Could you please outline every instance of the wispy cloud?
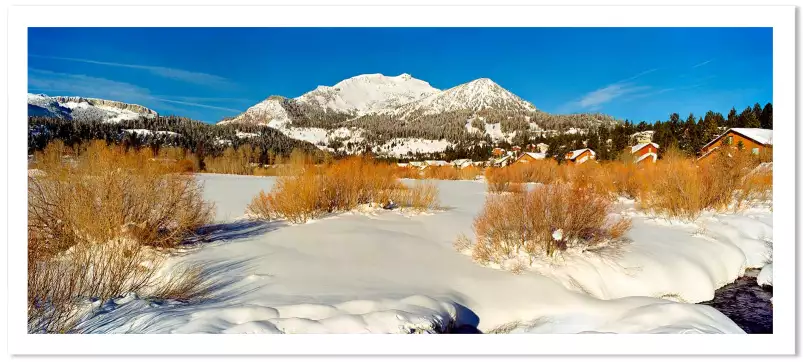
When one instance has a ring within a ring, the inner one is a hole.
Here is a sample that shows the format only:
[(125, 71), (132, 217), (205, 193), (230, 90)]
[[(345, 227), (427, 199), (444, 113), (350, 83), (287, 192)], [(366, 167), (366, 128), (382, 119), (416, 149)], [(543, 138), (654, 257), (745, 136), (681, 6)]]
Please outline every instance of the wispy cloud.
[(28, 89), (47, 93), (58, 92), (62, 95), (102, 98), (140, 104), (152, 108), (169, 109), (173, 111), (186, 112), (187, 109), (170, 105), (181, 105), (193, 108), (204, 108), (236, 113), (242, 112), (236, 109), (219, 106), (187, 101), (201, 99), (210, 100), (214, 98), (178, 96), (153, 95), (150, 90), (133, 84), (102, 78), (78, 74), (69, 74), (34, 68), (29, 68)]
[(134, 85), (129, 83), (79, 74), (69, 74), (34, 68), (29, 68), (28, 87), (43, 90), (50, 92), (56, 91), (64, 92), (64, 95), (75, 95), (89, 97), (103, 97), (111, 99), (126, 98), (134, 98), (140, 100), (145, 99), (150, 97), (148, 89)]
[(633, 100), (650, 97), (670, 92), (677, 91), (687, 90), (696, 88), (701, 87), (705, 83), (697, 83), (699, 84), (694, 84), (686, 86), (674, 87), (664, 88), (658, 89), (651, 91), (637, 94), (633, 94), (623, 99), (624, 102), (628, 102)]
[(240, 112), (239, 110), (230, 108), (214, 106), (202, 104), (175, 100), (160, 98), (152, 98), (159, 101), (177, 104), (193, 106), (194, 107), (200, 107), (204, 108), (221, 110), (233, 112)]
[(610, 102), (623, 96), (645, 91), (651, 89), (651, 86), (639, 85), (633, 81), (643, 76), (654, 72), (658, 70), (656, 67), (636, 74), (632, 76), (607, 85), (585, 94), (577, 100), (568, 103), (561, 107), (564, 111), (589, 110), (594, 111), (599, 110), (602, 105)]
[(649, 89), (649, 86), (639, 86), (632, 83), (615, 83), (588, 93), (581, 98), (578, 102), (578, 105), (583, 108), (594, 110), (598, 109), (602, 105), (622, 96)]
[(692, 68), (697, 68), (705, 65), (710, 63), (715, 59), (711, 59), (707, 60), (692, 66)]
[(185, 96), (163, 95), (154, 95), (154, 97), (167, 98), (173, 99), (185, 102), (198, 103), (196, 102), (219, 103), (223, 102), (226, 103), (239, 103), (250, 104), (255, 102), (249, 99), (241, 98), (210, 97), (201, 97)]
[(155, 75), (165, 78), (199, 85), (218, 86), (230, 87), (234, 84), (229, 80), (223, 77), (207, 73), (190, 71), (181, 69), (158, 66), (120, 63), (95, 60), (63, 57), (29, 54), (30, 57), (83, 63), (143, 70)]
[(653, 68), (639, 73), (633, 76), (622, 80), (616, 83), (618, 83), (629, 82), (647, 74), (649, 74), (658, 70), (657, 68)]

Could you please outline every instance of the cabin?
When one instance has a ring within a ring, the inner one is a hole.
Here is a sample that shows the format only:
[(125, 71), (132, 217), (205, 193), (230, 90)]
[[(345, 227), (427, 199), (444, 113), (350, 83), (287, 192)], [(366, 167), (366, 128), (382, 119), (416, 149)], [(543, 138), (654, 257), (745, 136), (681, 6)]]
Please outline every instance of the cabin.
[(633, 162), (637, 164), (644, 162), (650, 162), (655, 163), (657, 160), (659, 145), (655, 143), (651, 142), (643, 142), (630, 147), (629, 151), (633, 158)]
[(519, 152), (523, 149), (519, 146), (514, 146), (510, 149), (514, 152)]
[(451, 164), (452, 165), (457, 168), (463, 168), (469, 165), (471, 165), (472, 161), (471, 159), (458, 159), (452, 161)]
[(495, 167), (504, 167), (511, 163), (513, 161), (513, 157), (510, 155), (506, 155), (506, 156), (496, 159), (492, 161), (492, 165)]
[(411, 161), (410, 163), (409, 161), (409, 166), (417, 168), (422, 169), (425, 167), (426, 167), (426, 163), (421, 161)]
[(544, 160), (546, 157), (546, 153), (523, 152), (513, 163), (514, 164), (524, 164), (534, 162), (540, 160)]
[(494, 148), (492, 151), (492, 155), (496, 157), (502, 156), (505, 154), (505, 150), (501, 148)]
[(652, 142), (653, 134), (654, 136), (654, 131), (650, 130), (647, 131), (637, 132), (631, 135), (630, 134), (630, 138), (631, 142), (642, 143), (648, 143)]
[(595, 159), (596, 155), (594, 151), (588, 148), (584, 148), (582, 149), (575, 150), (568, 152), (565, 156), (565, 160), (570, 163), (577, 164), (581, 164), (587, 161)]
[(425, 160), (424, 162), (423, 160), (423, 165), (421, 168), (422, 170), (432, 166), (439, 167), (446, 166), (450, 166), (450, 165), (447, 161), (439, 160)]
[(755, 155), (759, 155), (767, 150), (772, 148), (773, 140), (773, 131), (768, 129), (754, 128), (731, 128), (726, 131), (701, 148), (701, 155), (696, 161), (704, 160), (715, 154), (715, 151), (721, 147), (725, 146), (737, 149), (747, 150)]

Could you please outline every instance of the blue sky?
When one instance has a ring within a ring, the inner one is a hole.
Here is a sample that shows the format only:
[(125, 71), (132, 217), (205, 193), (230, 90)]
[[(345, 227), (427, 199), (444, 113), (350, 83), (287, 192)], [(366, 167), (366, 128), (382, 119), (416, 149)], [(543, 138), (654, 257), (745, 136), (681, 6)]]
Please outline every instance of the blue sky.
[(739, 110), (756, 102), (772, 102), (772, 28), (29, 28), (29, 92), (104, 98), (145, 105), (163, 114), (177, 114), (212, 123), (226, 116), (233, 116), (273, 94), (296, 97), (321, 85), (331, 85), (358, 74), (377, 73), (394, 76), (406, 72), (442, 90), (481, 77), (488, 77), (542, 110), (553, 113), (600, 112), (636, 121), (666, 120), (673, 111), (686, 117), (690, 111), (699, 116), (709, 109), (725, 113), (734, 106)]

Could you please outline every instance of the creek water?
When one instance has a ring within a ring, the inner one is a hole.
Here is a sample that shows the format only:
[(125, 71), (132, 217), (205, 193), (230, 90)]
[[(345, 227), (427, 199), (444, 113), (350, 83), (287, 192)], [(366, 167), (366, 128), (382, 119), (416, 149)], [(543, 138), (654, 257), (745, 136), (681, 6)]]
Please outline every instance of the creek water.
[(772, 295), (772, 287), (760, 287), (756, 281), (757, 270), (749, 270), (746, 274), (735, 281), (716, 290), (714, 299), (700, 304), (712, 306), (731, 319), (748, 334), (771, 334), (773, 330), (773, 306), (771, 301)]

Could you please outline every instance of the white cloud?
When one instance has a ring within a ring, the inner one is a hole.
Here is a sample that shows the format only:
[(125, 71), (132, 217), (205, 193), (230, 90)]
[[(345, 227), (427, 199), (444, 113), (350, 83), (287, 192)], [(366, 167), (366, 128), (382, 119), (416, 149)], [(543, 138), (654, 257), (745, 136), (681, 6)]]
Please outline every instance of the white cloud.
[(60, 57), (37, 55), (28, 55), (32, 57), (59, 60), (109, 66), (144, 70), (161, 77), (194, 84), (213, 86), (224, 86), (228, 87), (233, 85), (228, 79), (219, 76), (201, 72), (188, 71), (181, 69), (158, 66), (118, 63), (76, 58)]
[(713, 60), (714, 59), (710, 59), (703, 62), (697, 64), (693, 66), (692, 67), (692, 68), (696, 68), (702, 66), (703, 66), (712, 62)]
[(626, 95), (636, 94), (653, 88), (649, 86), (638, 85), (632, 81), (645, 75), (655, 72), (658, 68), (653, 68), (639, 73), (635, 75), (607, 85), (585, 94), (580, 99), (566, 104), (561, 108), (566, 111), (576, 111), (577, 109), (590, 110), (592, 111), (599, 110), (602, 105), (610, 102)]
[(632, 83), (615, 83), (588, 93), (578, 101), (579, 106), (583, 108), (594, 109), (598, 109), (601, 105), (609, 102), (624, 95), (649, 89), (651, 87), (645, 86), (637, 86)]
[(218, 110), (235, 113), (241, 112), (241, 110), (186, 101), (194, 99), (203, 99), (202, 97), (166, 96), (156, 96), (151, 94), (149, 89), (128, 83), (79, 74), (62, 73), (33, 68), (29, 68), (28, 86), (30, 90), (42, 91), (51, 95), (76, 96), (114, 100), (139, 104), (151, 108), (169, 109), (180, 112), (187, 112), (187, 109), (174, 106), (172, 104)]

